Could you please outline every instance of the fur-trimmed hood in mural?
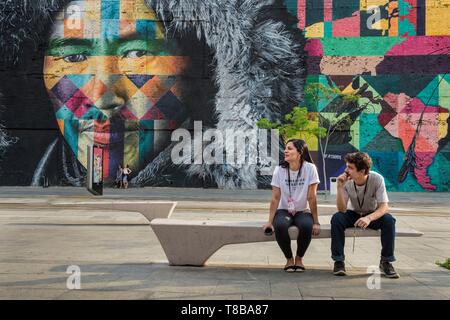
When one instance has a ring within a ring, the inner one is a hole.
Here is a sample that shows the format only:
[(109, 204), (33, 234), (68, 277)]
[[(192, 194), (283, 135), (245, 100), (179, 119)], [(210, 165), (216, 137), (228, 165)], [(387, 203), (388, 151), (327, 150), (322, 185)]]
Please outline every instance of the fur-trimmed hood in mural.
[[(0, 123), (0, 161), (2, 160), (8, 148), (9, 148), (15, 143), (15, 139), (10, 137), (6, 132), (2, 123)], [(0, 163), (0, 169), (1, 167), (1, 161)], [(0, 173), (1, 175), (1, 170)]]
[[(305, 76), (303, 48), (304, 40), (295, 25), (296, 20), (288, 14), (282, 0), (216, 0), (206, 1), (184, 0), (146, 0), (147, 6), (155, 13), (160, 24), (148, 29), (146, 35), (155, 39), (177, 39), (177, 55), (187, 55), (190, 59), (183, 70), (184, 77), (163, 101), (173, 105), (183, 104), (182, 116), (172, 115), (166, 131), (181, 127), (192, 131), (194, 121), (202, 121), (203, 131), (209, 128), (244, 132), (256, 128), (256, 123), (260, 118), (281, 119), (283, 114), (301, 101)], [(61, 115), (65, 107), (77, 114), (62, 97), (68, 91), (60, 89), (62, 81), (72, 78), (72, 83), (86, 86), (79, 77), (51, 74), (45, 68), (52, 68), (62, 59), (46, 60), (50, 56), (56, 56), (48, 50), (49, 35), (58, 33), (58, 19), (56, 14), (69, 2), (60, 0), (2, 0), (0, 4), (0, 50), (3, 57), (0, 87), (6, 97), (2, 101), (6, 110), (5, 125), (12, 136), (19, 136), (19, 141), (7, 153), (6, 159), (10, 164), (14, 158), (12, 151), (16, 146), (40, 154), (31, 160), (35, 167), (24, 165), (13, 174), (30, 174), (29, 183), (36, 186), (42, 183), (42, 177), (50, 177), (56, 184), (83, 185), (86, 172), (73, 150), (73, 139), (67, 138), (69, 133), (68, 120)], [(240, 165), (174, 164), (170, 157), (176, 142), (166, 142), (150, 158), (142, 155), (146, 138), (138, 138), (140, 167), (132, 173), (132, 184), (143, 186), (205, 186), (231, 188), (255, 188), (269, 186), (270, 176), (259, 175), (260, 165)], [(168, 74), (167, 69), (174, 70), (176, 54), (162, 54), (169, 62), (164, 76), (159, 76), (160, 83), (176, 82), (179, 75)], [(45, 142), (45, 148), (26, 147), (32, 139), (34, 130), (44, 133), (40, 140)], [(162, 118), (166, 115), (162, 99), (153, 102)], [(138, 33), (144, 18), (139, 16), (139, 10), (134, 10), (136, 22), (134, 29)], [(103, 35), (116, 28), (102, 20), (100, 33)], [(68, 62), (83, 62), (83, 54), (70, 55)], [(53, 113), (50, 101), (58, 98), (62, 105), (54, 108), (59, 112)], [(127, 77), (142, 86), (147, 86), (141, 76)], [(113, 9), (105, 9), (102, 4), (101, 15), (114, 15)], [(157, 127), (145, 131), (142, 126), (138, 129), (148, 135)], [(115, 0), (118, 10), (124, 12), (119, 0)], [(149, 117), (148, 112), (139, 119), (162, 119)], [(250, 146), (250, 154), (256, 154), (256, 146)], [(116, 33), (121, 36), (123, 31), (121, 23)], [(75, 87), (69, 100), (78, 94)], [(145, 89), (135, 89), (136, 95), (141, 94)], [(129, 161), (123, 154), (120, 163)], [(153, 73), (145, 81), (155, 80)], [(50, 50), (60, 51), (60, 44)], [(92, 17), (82, 20), (85, 26)], [(129, 50), (127, 58), (136, 53)], [(156, 146), (155, 133), (151, 141)], [(30, 130), (14, 130), (14, 128), (26, 128)], [(30, 119), (43, 119), (41, 123)], [(93, 3), (103, 0), (86, 0)], [(85, 11), (89, 4), (82, 4)], [(87, 116), (79, 114), (79, 119)]]

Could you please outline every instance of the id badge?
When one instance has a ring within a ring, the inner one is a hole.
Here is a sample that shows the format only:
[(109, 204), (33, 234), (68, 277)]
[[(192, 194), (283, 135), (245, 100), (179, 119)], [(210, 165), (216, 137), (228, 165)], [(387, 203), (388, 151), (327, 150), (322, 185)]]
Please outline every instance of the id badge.
[(288, 204), (288, 212), (292, 215), (296, 214), (295, 213), (295, 208), (293, 200), (291, 197), (289, 197), (287, 202)]

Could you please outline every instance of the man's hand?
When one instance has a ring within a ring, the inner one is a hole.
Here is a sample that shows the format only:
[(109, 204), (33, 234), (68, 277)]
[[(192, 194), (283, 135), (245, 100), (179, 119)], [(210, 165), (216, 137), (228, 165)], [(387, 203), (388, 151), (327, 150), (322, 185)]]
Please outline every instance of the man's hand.
[(313, 226), (312, 235), (317, 236), (320, 234), (321, 228), (319, 223), (314, 223)]
[(337, 179), (338, 187), (340, 187), (344, 186), (344, 185), (350, 178), (350, 177), (345, 171), (343, 174), (339, 175)]
[(369, 217), (362, 217), (356, 221), (354, 225), (355, 227), (359, 227), (363, 229), (366, 229), (369, 225), (371, 221)]

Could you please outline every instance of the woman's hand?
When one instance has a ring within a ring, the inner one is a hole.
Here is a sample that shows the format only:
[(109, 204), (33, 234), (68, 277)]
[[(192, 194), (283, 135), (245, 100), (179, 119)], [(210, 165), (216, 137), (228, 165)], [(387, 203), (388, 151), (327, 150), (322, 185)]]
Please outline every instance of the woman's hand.
[(316, 236), (320, 234), (321, 228), (319, 223), (314, 223), (313, 226), (312, 235)]
[(271, 232), (274, 232), (274, 228), (272, 223), (269, 222), (265, 224), (262, 226), (263, 231), (264, 231), (268, 228), (269, 228), (273, 231)]

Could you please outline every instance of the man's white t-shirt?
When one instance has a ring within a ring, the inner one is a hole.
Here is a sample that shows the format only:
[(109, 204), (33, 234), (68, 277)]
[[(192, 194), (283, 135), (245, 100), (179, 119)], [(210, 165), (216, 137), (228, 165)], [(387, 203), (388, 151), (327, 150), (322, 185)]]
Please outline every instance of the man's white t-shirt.
[[(304, 211), (310, 209), (307, 199), (309, 186), (312, 184), (320, 183), (318, 172), (316, 167), (314, 164), (304, 161), (299, 174), (299, 170), (295, 171), (290, 170), (291, 193), (296, 211)], [(277, 166), (274, 171), (272, 179), (271, 185), (280, 188), (281, 194), (280, 203), (279, 201), (278, 209), (288, 209), (289, 188), (287, 168)]]
[[(388, 203), (389, 201), (383, 176), (376, 172), (370, 171), (366, 184), (359, 186), (356, 185), (356, 191), (354, 181), (352, 180), (347, 181), (344, 186), (344, 199), (347, 203), (347, 209), (351, 210), (363, 215), (369, 214), (375, 211), (380, 203)], [(358, 207), (361, 202), (362, 208)], [(363, 193), (365, 189), (366, 193)]]

